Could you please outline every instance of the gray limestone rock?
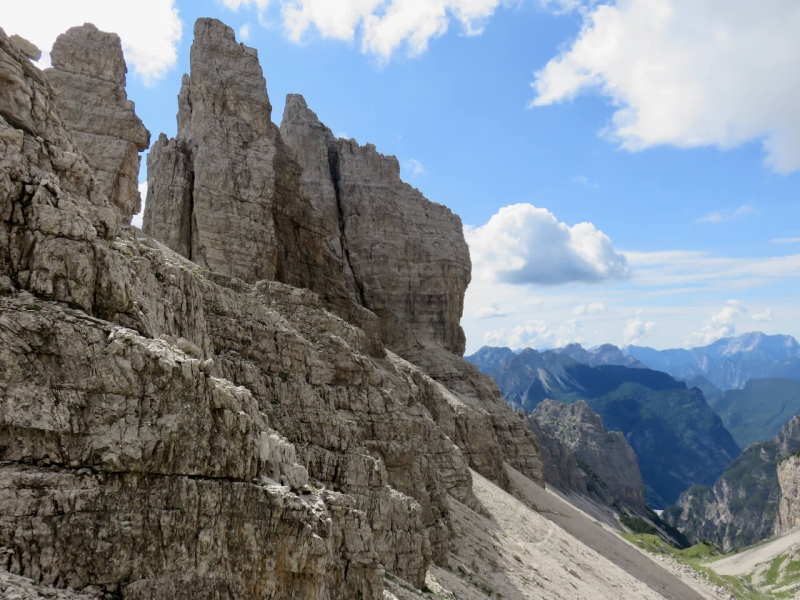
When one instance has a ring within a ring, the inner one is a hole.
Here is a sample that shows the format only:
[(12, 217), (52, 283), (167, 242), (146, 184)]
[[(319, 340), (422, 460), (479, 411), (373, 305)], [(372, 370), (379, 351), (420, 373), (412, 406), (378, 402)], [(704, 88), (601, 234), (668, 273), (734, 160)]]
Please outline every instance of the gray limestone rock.
[(55, 105), (66, 126), (70, 130), (80, 150), (85, 154), (103, 193), (122, 214), (126, 223), (141, 210), (141, 199), (138, 190), (138, 179), (140, 160), (139, 152), (146, 150), (150, 142), (150, 134), (135, 113), (133, 103), (127, 99), (125, 88), (127, 70), (119, 37), (115, 34), (99, 31), (92, 23), (74, 27), (58, 37), (50, 54), (53, 67), (44, 71), (55, 93)]
[(645, 511), (644, 486), (635, 453), (621, 432), (613, 431), (609, 432), (605, 431), (601, 418), (583, 401), (569, 405), (551, 400), (544, 400), (538, 404), (531, 416), (535, 419), (541, 429), (568, 447), (576, 459), (582, 463), (621, 500), (623, 504), (635, 510)]
[(360, 146), (353, 140), (337, 139), (307, 106), (302, 96), (288, 95), (280, 134), (298, 157), (303, 167), (303, 186), (326, 216), (328, 224), (328, 243), (342, 260), (346, 276), (353, 279), (357, 300), (379, 317), (384, 343), (405, 357), (413, 349), (429, 347), (442, 348), (459, 355), (464, 353), (465, 338), (459, 323), (463, 309), (463, 299), (471, 274), (471, 265), (460, 219), (444, 206), (429, 201), (417, 190), (400, 180), (400, 167), (396, 157), (381, 155), (373, 145)]
[(42, 52), (37, 46), (28, 40), (16, 34), (9, 37), (9, 40), (19, 49), (22, 54), (31, 60), (37, 61), (41, 58)]

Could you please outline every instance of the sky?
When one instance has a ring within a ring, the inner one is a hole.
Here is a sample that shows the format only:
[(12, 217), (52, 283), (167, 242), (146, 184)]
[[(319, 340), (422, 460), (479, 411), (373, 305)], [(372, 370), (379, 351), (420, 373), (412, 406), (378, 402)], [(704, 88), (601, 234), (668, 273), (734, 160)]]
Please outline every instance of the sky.
[[(544, 348), (571, 343), (690, 347), (752, 330), (800, 336), (800, 76), (800, 4), (795, 0), (321, 0), (41, 0), (30, 4), (0, 0), (0, 25), (8, 34), (19, 33), (45, 50), (40, 66), (48, 66), (47, 52), (59, 33), (87, 21), (120, 35), (128, 66), (127, 92), (154, 140), (162, 132), (173, 137), (181, 75), (187, 71), (194, 19), (214, 16), (233, 26), (239, 40), (258, 50), (273, 108), (272, 119), (279, 124), (286, 93), (300, 93), (334, 133), (398, 156), (404, 180), (461, 216), (474, 268), (462, 318), (469, 354), (483, 345)], [(146, 182), (145, 160), (139, 181)]]

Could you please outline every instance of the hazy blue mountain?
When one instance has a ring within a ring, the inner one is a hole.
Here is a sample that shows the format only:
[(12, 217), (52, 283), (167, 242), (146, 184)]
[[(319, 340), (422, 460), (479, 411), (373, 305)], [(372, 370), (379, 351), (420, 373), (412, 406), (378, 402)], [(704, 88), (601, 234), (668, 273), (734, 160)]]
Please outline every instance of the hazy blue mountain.
[(483, 372), (493, 369), (504, 360), (515, 354), (510, 348), (504, 347), (496, 347), (484, 346), (472, 355), (463, 357), (466, 360), (474, 364)]
[(701, 391), (658, 371), (614, 365), (589, 366), (557, 352), (526, 349), (505, 359), (496, 366), (483, 371), (494, 377), (509, 405), (531, 412), (545, 397), (572, 404), (581, 398), (600, 415), (607, 430), (621, 431), (636, 452), (646, 488), (648, 502), (658, 508), (676, 502), (679, 494), (694, 484), (712, 485), (732, 460), (740, 454), (740, 450), (718, 416), (707, 404)]
[(702, 391), (707, 402), (711, 405), (717, 396), (724, 392), (703, 376), (696, 376), (686, 381), (687, 387), (691, 388), (696, 387)]
[(553, 349), (554, 352), (569, 356), (577, 361), (590, 366), (609, 365), (619, 365), (640, 368), (646, 368), (645, 365), (632, 356), (626, 354), (619, 348), (611, 344), (604, 344), (591, 349), (584, 349), (580, 344), (574, 343), (561, 348)]
[(722, 390), (743, 388), (748, 379), (782, 377), (800, 381), (800, 345), (793, 337), (784, 335), (767, 335), (760, 332), (751, 332), (735, 337), (721, 339), (707, 346), (689, 349), (656, 350), (648, 347), (628, 346), (622, 350), (650, 368), (667, 372), (686, 381), (700, 375)]
[(727, 390), (708, 398), (709, 404), (720, 416), (724, 424), (740, 447), (744, 448), (757, 441), (765, 441), (773, 439), (787, 421), (800, 412), (800, 382), (784, 378), (750, 379), (742, 389)]

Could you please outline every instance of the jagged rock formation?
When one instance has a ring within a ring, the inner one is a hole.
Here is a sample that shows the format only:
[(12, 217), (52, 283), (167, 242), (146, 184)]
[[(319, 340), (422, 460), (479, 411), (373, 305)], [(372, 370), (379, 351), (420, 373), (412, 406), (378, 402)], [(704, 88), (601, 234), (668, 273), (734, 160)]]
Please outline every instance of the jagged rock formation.
[[(445, 207), (430, 202), (400, 179), (397, 159), (378, 154), (373, 146), (336, 139), (298, 95), (289, 95), (280, 132), (270, 121), (271, 107), (255, 51), (236, 43), (232, 29), (217, 21), (202, 18), (196, 23), (191, 76), (185, 76), (179, 97), (178, 136), (170, 141), (161, 136), (148, 156), (148, 197), (143, 230), (198, 265), (251, 282), (270, 278), (318, 292), (327, 308), (370, 333), (371, 355), (382, 356), (382, 342), (445, 385), (448, 400), (427, 406), (442, 429), (461, 448), (472, 467), (503, 484), (503, 460), (541, 482), (542, 470), (535, 439), (504, 404), (496, 387), (477, 372), (453, 354), (463, 353), (464, 337), (459, 323), (465, 290), (470, 278), (470, 261), (459, 218)], [(464, 394), (456, 388), (468, 386)]]
[[(642, 512), (646, 510), (644, 499), (644, 487), (637, 460), (636, 455), (621, 432), (605, 430), (601, 419), (583, 400), (571, 405), (546, 399), (539, 404), (530, 416), (549, 437), (563, 443), (578, 461), (613, 493), (604, 496), (617, 496), (623, 504), (631, 508)], [(550, 443), (551, 453), (559, 456), (565, 454), (555, 450), (554, 444)]]
[(782, 533), (800, 525), (800, 455), (792, 454), (779, 463), (777, 470), (777, 475), (781, 493), (779, 508), (779, 516), (776, 528), (776, 533)]
[(444, 206), (430, 202), (418, 191), (400, 180), (400, 167), (396, 157), (379, 154), (373, 145), (360, 146), (353, 140), (337, 139), (319, 120), (299, 95), (289, 95), (280, 133), (301, 160), (304, 168), (303, 182), (310, 196), (315, 197), (329, 218), (330, 237), (335, 237), (338, 224), (342, 254), (354, 278), (359, 301), (379, 317), (384, 342), (404, 356), (408, 349), (431, 346), (441, 347), (455, 354), (463, 354), (466, 339), (459, 323), (463, 307), (463, 296), (470, 279), (471, 265), (460, 219)]
[(800, 525), (800, 456), (796, 453), (800, 447), (800, 416), (795, 416), (787, 423), (783, 427), (776, 439), (780, 455), (786, 457), (777, 464), (777, 476), (780, 489), (780, 496), (778, 516), (775, 533), (782, 533)]
[(624, 354), (620, 348), (611, 344), (603, 344), (590, 350), (586, 350), (579, 343), (573, 343), (561, 348), (552, 350), (557, 353), (567, 355), (581, 363), (591, 366), (608, 365), (620, 365), (635, 368), (646, 368), (644, 364), (629, 355)]
[(148, 199), (143, 230), (201, 266), (251, 282), (270, 278), (320, 293), (339, 315), (352, 321), (348, 301), (368, 309), (378, 316), (383, 342), (403, 356), (407, 348), (431, 345), (462, 354), (465, 341), (459, 322), (463, 307), (463, 296), (470, 277), (470, 261), (459, 218), (443, 206), (428, 202), (421, 194), (400, 180), (398, 160), (377, 153), (373, 145), (359, 146), (353, 141), (337, 140), (298, 96), (290, 95), (280, 132), (271, 121), (271, 107), (256, 51), (236, 42), (232, 29), (216, 21), (201, 18), (195, 28), (190, 75), (185, 76), (179, 97), (178, 136), (172, 140), (160, 137), (148, 156)]
[[(466, 510), (474, 504), (468, 463), (507, 486), (506, 462), (541, 482), (541, 464), (533, 435), (504, 404), (495, 385), (446, 349), (448, 334), (457, 343), (459, 330), (448, 331), (443, 317), (428, 342), (445, 346), (415, 348), (423, 370), (383, 347), (384, 329), (372, 312), (348, 299), (346, 273), (325, 272), (324, 253), (337, 259), (322, 218), (316, 230), (293, 225), (313, 207), (301, 188), (300, 167), (273, 128), (248, 111), (266, 110), (266, 104), (248, 104), (245, 92), (260, 81), (213, 69), (219, 56), (230, 56), (255, 78), (257, 61), (220, 23), (200, 19), (194, 60), (201, 72), (184, 82), (181, 121), (191, 120), (194, 139), (160, 140), (153, 170), (172, 164), (175, 177), (159, 188), (167, 199), (149, 209), (149, 226), (158, 229), (156, 215), (197, 207), (198, 198), (217, 211), (219, 198), (244, 189), (255, 205), (265, 200), (246, 185), (254, 177), (275, 191), (271, 207), (275, 263), (257, 253), (273, 244), (267, 236), (250, 249), (264, 258), (245, 281), (238, 276), (244, 248), (213, 247), (214, 236), (199, 238), (197, 257), (219, 262), (222, 273), (211, 271), (123, 224), (69, 124), (59, 111), (53, 84), (0, 29), (0, 233), (0, 568), (40, 584), (130, 598), (382, 598), (384, 570), (420, 588), (431, 563), (446, 564), (451, 545), (451, 505), (455, 502)], [(242, 163), (228, 165), (242, 187), (225, 188), (200, 173), (214, 151), (246, 154)], [(254, 276), (274, 264), (273, 276), (297, 282), (322, 273), (341, 296), (319, 294)], [(272, 184), (261, 158), (274, 156)], [(200, 213), (191, 210), (192, 249)], [(254, 120), (236, 124), (235, 110)]]
[(786, 457), (800, 448), (800, 416), (796, 416), (783, 426), (775, 440), (753, 443), (729, 466), (712, 487), (695, 485), (681, 495), (676, 506), (668, 508), (663, 514), (664, 520), (680, 529), (695, 543), (706, 539), (712, 541), (726, 551), (751, 545), (798, 524), (790, 517), (798, 489), (793, 487), (792, 461)]
[(86, 156), (100, 187), (100, 191), (121, 211), (126, 223), (141, 210), (141, 199), (138, 191), (139, 153), (150, 146), (150, 134), (134, 111), (134, 105), (127, 97), (125, 89), (127, 70), (123, 56), (120, 38), (116, 34), (99, 31), (94, 25), (86, 24), (79, 27), (74, 27), (58, 37), (50, 54), (53, 67), (45, 72), (55, 94), (55, 106), (79, 148)]

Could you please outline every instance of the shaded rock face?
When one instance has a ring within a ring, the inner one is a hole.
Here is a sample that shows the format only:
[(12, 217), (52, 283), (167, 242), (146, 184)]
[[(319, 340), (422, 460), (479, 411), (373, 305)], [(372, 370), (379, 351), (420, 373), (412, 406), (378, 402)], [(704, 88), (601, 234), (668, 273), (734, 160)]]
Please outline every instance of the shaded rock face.
[(325, 244), (325, 220), (301, 189), (300, 166), (280, 138), (278, 128), (271, 122), (271, 106), (256, 51), (236, 42), (233, 30), (217, 20), (199, 19), (195, 26), (191, 57), (191, 75), (184, 76), (178, 100), (178, 136), (171, 140), (162, 134), (148, 154), (148, 198), (143, 223), (143, 230), (201, 267), (253, 283), (260, 280), (275, 280), (319, 292), (339, 315), (363, 327), (377, 327), (377, 321), (351, 299), (339, 258)]
[(582, 463), (621, 500), (623, 504), (635, 510), (644, 511), (646, 508), (644, 498), (644, 486), (635, 453), (621, 432), (615, 431), (605, 432), (601, 418), (583, 401), (569, 405), (551, 400), (545, 400), (538, 404), (531, 416), (548, 435), (567, 446), (577, 460)]
[(360, 146), (352, 140), (337, 140), (299, 96), (289, 95), (280, 131), (271, 123), (271, 107), (256, 51), (236, 42), (232, 29), (217, 21), (202, 18), (197, 22), (191, 56), (191, 75), (185, 76), (179, 98), (177, 138), (159, 137), (148, 157), (148, 197), (143, 230), (199, 265), (249, 282), (270, 279), (317, 291), (341, 317), (348, 318), (357, 311), (351, 304), (366, 308), (377, 316), (383, 342), (404, 357), (408, 348), (434, 346), (462, 355), (466, 339), (459, 324), (471, 268), (460, 220), (445, 207), (426, 200), (418, 191), (400, 180), (397, 158), (380, 155), (372, 145)]
[(471, 265), (460, 219), (444, 206), (430, 202), (417, 190), (401, 181), (399, 163), (395, 157), (380, 154), (373, 145), (360, 146), (355, 141), (335, 138), (308, 107), (300, 95), (288, 95), (281, 129), (282, 136), (303, 165), (303, 187), (325, 215), (328, 225), (328, 243), (342, 261), (345, 274), (353, 280), (357, 301), (379, 316), (383, 340), (389, 346), (405, 357), (411, 349), (433, 346), (461, 356), (465, 346), (465, 337), (459, 323), (463, 309), (463, 299), (471, 274)]
[(119, 36), (113, 33), (100, 32), (94, 25), (87, 24), (71, 29), (58, 37), (50, 54), (52, 65), (45, 73), (55, 93), (55, 106), (79, 148), (86, 156), (103, 193), (122, 214), (126, 223), (141, 210), (141, 199), (138, 190), (138, 179), (140, 160), (139, 152), (146, 150), (150, 143), (150, 134), (135, 113), (133, 104), (127, 97), (125, 90), (127, 72)]
[(446, 406), (448, 400), (437, 383), (392, 353), (375, 357), (379, 331), (358, 328), (328, 312), (317, 295), (272, 281), (251, 286), (235, 278), (205, 271), (152, 239), (137, 237), (136, 229), (120, 226), (118, 215), (57, 109), (47, 78), (0, 32), (0, 142), (0, 409), (0, 569), (33, 579), (36, 584), (98, 590), (128, 598), (166, 597), (381, 598), (383, 568), (420, 587), (431, 560), (445, 560), (450, 538), (448, 496), (469, 504), (472, 480), (462, 453), (431, 417), (428, 406)]

